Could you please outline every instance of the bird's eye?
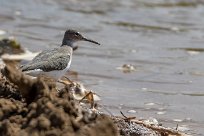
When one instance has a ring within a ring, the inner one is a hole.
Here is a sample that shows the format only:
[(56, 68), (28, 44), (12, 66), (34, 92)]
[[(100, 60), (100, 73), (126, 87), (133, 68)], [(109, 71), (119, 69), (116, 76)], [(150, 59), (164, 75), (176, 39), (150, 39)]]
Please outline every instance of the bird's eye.
[(76, 37), (77, 36), (81, 35), (79, 33), (75, 33)]

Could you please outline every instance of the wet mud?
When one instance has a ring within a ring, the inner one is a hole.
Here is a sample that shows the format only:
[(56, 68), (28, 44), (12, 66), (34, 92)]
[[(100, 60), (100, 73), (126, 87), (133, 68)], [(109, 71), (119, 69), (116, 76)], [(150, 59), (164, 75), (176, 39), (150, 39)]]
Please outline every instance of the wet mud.
[[(120, 135), (129, 136), (154, 136), (167, 135), (171, 133), (164, 133), (157, 130), (156, 131), (150, 127), (147, 127), (143, 124), (139, 124), (133, 121), (127, 117), (124, 118), (120, 117), (109, 116), (98, 112), (94, 112), (94, 110), (83, 108), (80, 106), (79, 102), (74, 99), (69, 90), (68, 87), (63, 88), (60, 90), (56, 90), (54, 83), (48, 80), (47, 81), (41, 78), (33, 79), (25, 75), (17, 69), (13, 65), (9, 64), (5, 68), (1, 70), (0, 87), (0, 135), (9, 136), (26, 136), (30, 135), (37, 136), (57, 136), (61, 135), (78, 136), (116, 136)], [(173, 133), (176, 135), (180, 135), (180, 133)]]
[[(104, 135), (118, 135), (117, 129), (113, 123), (110, 118), (105, 115), (98, 115), (93, 113), (89, 113), (79, 107), (79, 106), (69, 94), (68, 90), (57, 93), (56, 89), (46, 83), (40, 79), (32, 80), (17, 70), (9, 66), (4, 69), (3, 73), (6, 74), (6, 77), (1, 77), (0, 86), (0, 97), (1, 95), (0, 104), (0, 135), (10, 135), (14, 136), (27, 135), (48, 135), (52, 136), (67, 135), (87, 136)], [(5, 79), (8, 77), (9, 81)]]

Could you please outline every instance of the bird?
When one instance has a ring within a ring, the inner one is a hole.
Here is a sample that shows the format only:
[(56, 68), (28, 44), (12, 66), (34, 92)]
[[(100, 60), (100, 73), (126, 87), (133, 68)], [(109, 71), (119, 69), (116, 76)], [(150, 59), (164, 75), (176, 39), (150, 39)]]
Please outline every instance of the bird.
[(70, 67), (72, 60), (73, 49), (75, 49), (74, 43), (80, 41), (85, 41), (90, 42), (99, 45), (101, 44), (93, 40), (87, 38), (83, 36), (78, 31), (70, 29), (69, 29), (65, 31), (62, 43), (60, 46), (53, 48), (44, 50), (35, 57), (29, 62), (27, 64), (23, 65), (20, 67), (21, 71), (28, 75), (33, 76), (31, 77), (36, 77), (40, 75), (44, 75), (52, 78), (56, 80), (58, 80), (63, 76), (64, 76), (67, 71)]

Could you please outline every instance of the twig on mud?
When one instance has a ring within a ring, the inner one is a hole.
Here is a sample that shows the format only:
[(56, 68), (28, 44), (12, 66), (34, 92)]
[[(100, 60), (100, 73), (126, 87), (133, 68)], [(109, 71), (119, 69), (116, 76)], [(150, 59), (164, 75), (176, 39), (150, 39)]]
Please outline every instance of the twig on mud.
[(138, 124), (142, 124), (142, 125), (155, 131), (157, 131), (162, 134), (166, 134), (180, 136), (184, 136), (186, 135), (177, 131), (179, 130), (175, 130), (167, 128), (166, 128), (159, 126), (154, 126), (150, 125), (138, 120), (134, 120), (132, 121)]
[(130, 122), (130, 121), (132, 122), (136, 122), (134, 123), (140, 124), (147, 128), (151, 129), (158, 132), (162, 134), (174, 135), (179, 136), (185, 136), (185, 134), (178, 132), (178, 123), (176, 129), (176, 130), (171, 129), (169, 128), (165, 128), (161, 126), (156, 126), (147, 124), (142, 121), (136, 119), (136, 117), (129, 117), (125, 116), (123, 112), (121, 111), (120, 110), (121, 115), (125, 118), (123, 118), (124, 120)]
[(124, 120), (130, 122), (131, 120), (137, 118), (135, 117), (129, 117), (125, 116), (123, 112), (121, 110), (120, 112), (121, 114), (124, 118)]
[(177, 123), (176, 130), (178, 130), (178, 125)]

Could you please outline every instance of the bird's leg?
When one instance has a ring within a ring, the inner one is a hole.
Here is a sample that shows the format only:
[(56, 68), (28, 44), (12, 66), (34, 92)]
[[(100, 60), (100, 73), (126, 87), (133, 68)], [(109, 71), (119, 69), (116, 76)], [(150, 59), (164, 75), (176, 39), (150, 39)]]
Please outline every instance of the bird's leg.
[[(57, 82), (64, 84), (64, 85), (71, 84), (74, 82), (72, 81), (67, 77), (66, 76), (63, 76), (67, 81), (59, 79)], [(67, 81), (68, 81), (68, 82)]]
[(60, 79), (56, 81), (60, 83), (61, 83), (66, 85), (65, 81), (64, 81)]
[(62, 76), (71, 83), (72, 83), (74, 82), (70, 80), (67, 76)]

